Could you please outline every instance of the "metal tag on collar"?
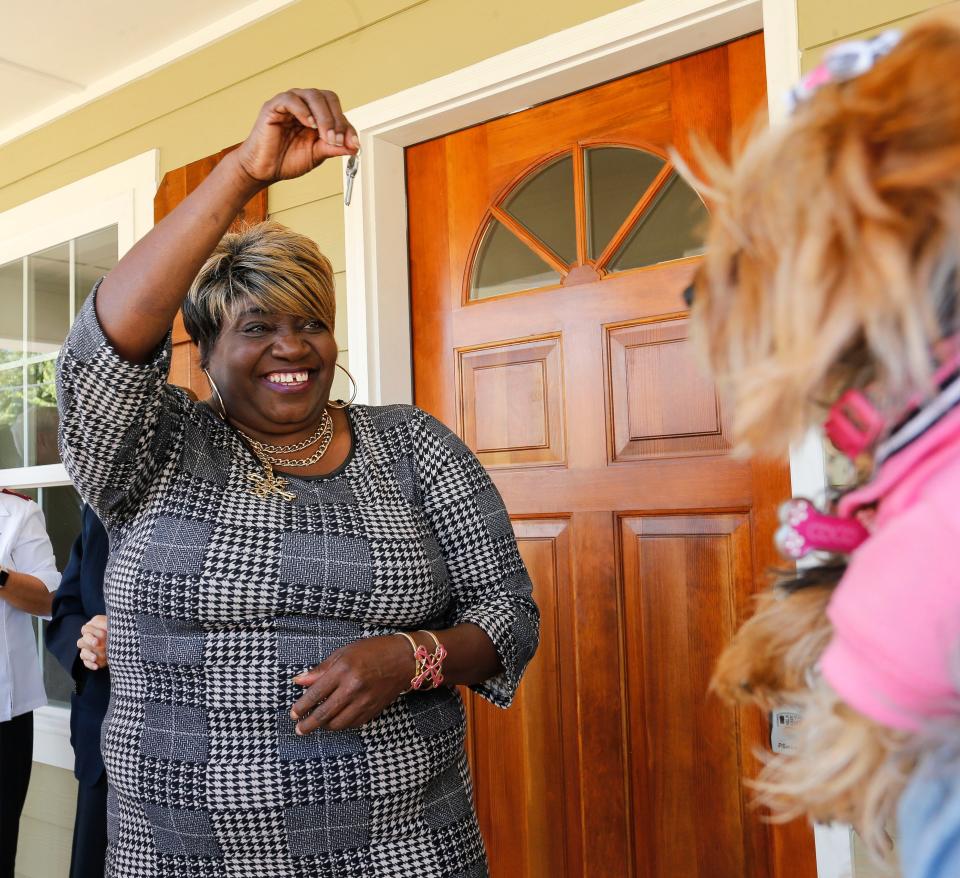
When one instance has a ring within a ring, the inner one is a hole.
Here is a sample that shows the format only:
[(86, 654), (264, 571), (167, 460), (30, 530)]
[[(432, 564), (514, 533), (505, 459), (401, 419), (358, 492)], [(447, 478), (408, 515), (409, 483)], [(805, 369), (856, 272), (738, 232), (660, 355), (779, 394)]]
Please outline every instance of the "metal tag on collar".
[(354, 154), (348, 159), (345, 172), (346, 176), (345, 193), (344, 197), (346, 206), (350, 205), (352, 198), (352, 192), (355, 178), (359, 169), (359, 154)]

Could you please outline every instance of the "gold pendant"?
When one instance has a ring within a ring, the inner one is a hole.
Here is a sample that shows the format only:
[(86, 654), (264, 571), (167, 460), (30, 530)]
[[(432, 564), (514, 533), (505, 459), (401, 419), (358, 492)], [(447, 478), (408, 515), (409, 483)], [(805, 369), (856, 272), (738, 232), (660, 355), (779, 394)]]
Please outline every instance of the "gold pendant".
[(253, 472), (247, 474), (247, 478), (251, 485), (246, 491), (251, 494), (264, 500), (272, 494), (276, 494), (287, 501), (292, 501), (296, 500), (296, 495), (283, 489), (288, 485), (286, 479), (275, 475), (272, 470), (268, 468), (263, 475)]

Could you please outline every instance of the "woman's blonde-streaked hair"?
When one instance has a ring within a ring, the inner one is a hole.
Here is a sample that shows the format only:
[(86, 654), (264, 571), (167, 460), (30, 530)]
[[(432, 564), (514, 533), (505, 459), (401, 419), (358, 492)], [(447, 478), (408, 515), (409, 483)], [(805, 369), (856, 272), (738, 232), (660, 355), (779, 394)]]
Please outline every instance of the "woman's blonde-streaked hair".
[(755, 138), (731, 166), (715, 155), (704, 157), (705, 193), (713, 204), (706, 256), (695, 285), (693, 331), (721, 383), (732, 392), (740, 449), (779, 453), (811, 423), (822, 418), (824, 407), (846, 389), (872, 383), (882, 391), (880, 403), (894, 410), (914, 394), (929, 389), (932, 366), (931, 348), (944, 336), (956, 331), (953, 325), (960, 230), (960, 77), (960, 28), (956, 19), (939, 17), (920, 24), (868, 72), (849, 81), (825, 85), (788, 120)]
[(321, 320), (332, 333), (335, 325), (335, 289), (331, 264), (312, 240), (273, 221), (265, 221), (224, 236), (197, 275), (182, 306), (184, 325), (193, 341), (198, 344), (202, 367), (206, 367), (210, 352), (226, 320), (231, 318), (240, 304), (250, 304), (266, 312), (288, 314), (303, 318)]

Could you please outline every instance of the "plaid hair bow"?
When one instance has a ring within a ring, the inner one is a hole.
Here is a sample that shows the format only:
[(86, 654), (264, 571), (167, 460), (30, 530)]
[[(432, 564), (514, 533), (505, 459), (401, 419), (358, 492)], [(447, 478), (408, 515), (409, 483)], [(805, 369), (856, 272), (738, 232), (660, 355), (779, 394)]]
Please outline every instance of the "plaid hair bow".
[(841, 43), (828, 51), (819, 65), (809, 72), (787, 93), (787, 101), (789, 112), (794, 112), (798, 106), (811, 98), (822, 85), (850, 80), (870, 70), (878, 60), (888, 54), (899, 42), (902, 36), (899, 31), (890, 30), (868, 40), (857, 40)]

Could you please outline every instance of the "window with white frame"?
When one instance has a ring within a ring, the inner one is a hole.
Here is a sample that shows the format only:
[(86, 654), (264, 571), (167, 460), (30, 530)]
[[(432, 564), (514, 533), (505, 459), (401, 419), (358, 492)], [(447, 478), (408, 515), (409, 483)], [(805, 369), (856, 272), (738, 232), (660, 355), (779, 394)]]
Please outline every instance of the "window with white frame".
[(26, 467), (58, 463), (56, 439), (55, 359), (78, 309), (88, 294), (93, 282), (116, 264), (118, 244), (116, 223), (0, 265), (0, 394), (0, 469)]
[[(152, 224), (152, 202), (157, 180), (157, 156), (154, 150), (0, 214), (0, 485), (31, 495), (41, 505), (59, 569), (63, 570), (80, 527), (81, 500), (68, 479), (57, 450), (56, 359), (67, 332), (96, 280), (116, 265), (119, 258)], [(49, 705), (37, 712), (34, 759), (67, 768), (73, 767), (69, 744), (69, 700), (74, 681), (43, 646), (44, 621), (36, 620), (37, 642)]]
[[(0, 469), (23, 469), (60, 464), (57, 446), (58, 423), (55, 380), (56, 357), (70, 325), (96, 279), (116, 266), (118, 255), (118, 227), (116, 223), (0, 265), (0, 411)], [(28, 488), (16, 485), (34, 498), (43, 509), (59, 569), (63, 571), (73, 542), (80, 529), (80, 500), (72, 486), (50, 484), (44, 487)], [(47, 623), (37, 619), (38, 645), (48, 699), (52, 705), (68, 707), (73, 680), (43, 648), (43, 632)]]

